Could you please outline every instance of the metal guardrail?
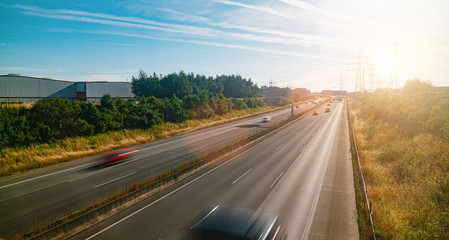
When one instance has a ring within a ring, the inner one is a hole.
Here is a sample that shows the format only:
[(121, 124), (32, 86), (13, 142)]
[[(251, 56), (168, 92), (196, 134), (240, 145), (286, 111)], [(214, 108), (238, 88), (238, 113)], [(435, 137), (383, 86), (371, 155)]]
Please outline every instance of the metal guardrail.
[(376, 240), (376, 238), (374, 226), (373, 222), (371, 209), (372, 203), (368, 198), (367, 193), (364, 176), (363, 174), (358, 151), (358, 147), (356, 141), (351, 115), (349, 109), (348, 101), (346, 99), (347, 115), (348, 113), (349, 122), (351, 126), (352, 137), (354, 146), (355, 153), (357, 161), (359, 171), (361, 178), (362, 189), (362, 193), (364, 197), (364, 201), (366, 205), (366, 209), (369, 217), (369, 220), (371, 227), (373, 239)]

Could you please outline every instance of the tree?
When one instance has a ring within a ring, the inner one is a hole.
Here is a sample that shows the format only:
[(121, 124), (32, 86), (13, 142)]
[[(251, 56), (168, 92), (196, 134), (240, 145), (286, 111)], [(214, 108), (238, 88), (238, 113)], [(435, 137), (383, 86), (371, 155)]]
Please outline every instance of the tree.
[(188, 119), (189, 113), (187, 110), (183, 108), (183, 104), (181, 99), (180, 99), (175, 96), (174, 96), (170, 99), (165, 101), (165, 106), (163, 110), (162, 111), (164, 116), (164, 120), (170, 122), (176, 123), (180, 123), (185, 121)]
[(89, 124), (93, 126), (94, 126), (94, 132), (97, 133), (101, 133), (105, 131), (106, 127), (104, 121), (103, 121), (101, 112), (98, 109), (93, 103), (85, 103), (81, 104), (81, 110), (80, 117), (84, 120)]
[(151, 96), (162, 97), (160, 82), (160, 77), (158, 77), (154, 72), (152, 76), (148, 76), (144, 71), (140, 70), (138, 78), (133, 77), (132, 75), (132, 81), (131, 85), (132, 89), (134, 95), (138, 97), (147, 96)]
[(31, 116), (39, 133), (44, 136), (42, 140), (60, 139), (66, 137), (91, 134), (93, 128), (89, 126), (87, 122), (80, 118), (81, 108), (79, 102), (60, 98), (51, 98), (36, 102), (31, 109)]
[(426, 122), (426, 127), (429, 129), (434, 133), (444, 138), (449, 139), (449, 94), (445, 94), (437, 104), (433, 106), (430, 115), (429, 119)]

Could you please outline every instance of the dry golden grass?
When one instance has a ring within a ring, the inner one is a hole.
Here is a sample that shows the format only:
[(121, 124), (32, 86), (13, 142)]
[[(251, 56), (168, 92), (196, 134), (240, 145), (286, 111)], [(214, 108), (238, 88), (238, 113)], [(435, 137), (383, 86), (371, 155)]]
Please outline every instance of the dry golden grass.
[(428, 133), (423, 133), (412, 138), (406, 137), (399, 132), (396, 127), (384, 123), (361, 119), (356, 109), (352, 114), (362, 167), (366, 178), (367, 189), (369, 198), (373, 200), (373, 220), (378, 235), (383, 239), (449, 239), (449, 142), (443, 140)]
[(156, 140), (174, 136), (198, 127), (218, 122), (269, 110), (273, 107), (262, 107), (264, 108), (248, 109), (238, 111), (234, 111), (223, 116), (217, 116), (210, 119), (196, 120), (189, 120), (183, 123), (176, 124), (172, 123), (164, 123), (147, 130), (124, 130), (104, 133), (89, 137), (76, 137), (64, 139), (51, 144), (35, 144), (25, 147), (7, 147), (0, 149), (0, 177), (7, 176), (31, 170), (49, 166), (95, 155), (121, 148), (151, 142)]

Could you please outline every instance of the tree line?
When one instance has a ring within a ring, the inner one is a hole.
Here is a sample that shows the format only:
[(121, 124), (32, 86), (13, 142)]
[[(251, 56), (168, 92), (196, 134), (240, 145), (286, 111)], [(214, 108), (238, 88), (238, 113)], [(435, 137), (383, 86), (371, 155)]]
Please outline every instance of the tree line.
[(373, 93), (362, 94), (362, 93), (353, 94), (354, 100), (354, 105), (360, 107), (361, 113), (374, 121), (382, 121), (396, 126), (405, 134), (409, 136), (414, 136), (423, 132), (430, 132), (444, 138), (449, 139), (449, 92), (440, 91), (430, 83), (416, 79), (410, 79), (399, 92), (389, 90), (383, 91), (377, 91)]
[(182, 71), (164, 76), (155, 74), (151, 75), (146, 74), (144, 71), (140, 70), (138, 77), (132, 77), (132, 90), (136, 97), (146, 96), (144, 97), (154, 96), (158, 98), (169, 98), (174, 95), (183, 100), (191, 101), (197, 98), (201, 101), (205, 101), (211, 98), (220, 96), (221, 95), (228, 98), (245, 98), (262, 97), (260, 88), (249, 79), (242, 78), (240, 75), (224, 75), (213, 77), (207, 77), (199, 74), (195, 75), (192, 73), (187, 74)]
[(56, 98), (45, 99), (37, 102), (29, 108), (23, 106), (13, 107), (5, 105), (0, 107), (0, 147), (11, 146), (22, 146), (34, 143), (48, 143), (60, 139), (77, 136), (89, 136), (109, 131), (115, 131), (125, 129), (147, 129), (164, 122), (180, 123), (190, 119), (201, 119), (210, 118), (216, 115), (223, 115), (232, 111), (266, 106), (267, 104), (262, 97), (260, 89), (249, 80), (233, 75), (229, 76), (207, 77), (200, 75), (187, 74), (183, 72), (170, 74), (166, 76), (149, 76), (141, 70), (139, 76), (132, 79), (132, 88), (135, 98), (126, 100), (108, 95), (102, 96), (99, 103), (94, 103)]

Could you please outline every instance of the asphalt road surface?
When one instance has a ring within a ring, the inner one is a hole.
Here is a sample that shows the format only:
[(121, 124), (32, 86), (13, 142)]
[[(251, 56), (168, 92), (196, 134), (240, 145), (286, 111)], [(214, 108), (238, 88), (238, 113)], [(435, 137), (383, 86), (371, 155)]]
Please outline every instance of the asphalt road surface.
[[(102, 169), (92, 168), (96, 163), (98, 156), (26, 173), (11, 177), (0, 179), (0, 238), (6, 238), (14, 231), (26, 231), (32, 229), (36, 221), (39, 225), (47, 219), (52, 219), (64, 216), (68, 212), (72, 212), (113, 194), (127, 185), (144, 180), (153, 174), (159, 173), (183, 162), (188, 161), (209, 152), (214, 151), (264, 129), (291, 116), (291, 108), (285, 109), (241, 120), (223, 125), (192, 132), (176, 137), (139, 146), (139, 152), (137, 156), (123, 163)], [(294, 109), (296, 114), (312, 107), (312, 104), (304, 104)], [(262, 123), (262, 119), (268, 116), (272, 119), (267, 123)]]
[(278, 215), (280, 229), (278, 239), (336, 239), (358, 239), (355, 202), (346, 110), (344, 102), (332, 103), (331, 113), (324, 113), (324, 108), (320, 108), (318, 116), (309, 115), (270, 134), (247, 147), (219, 161), (215, 164), (180, 182), (111, 217), (72, 237), (72, 239), (188, 239), (191, 232), (190, 228), (217, 205), (227, 205), (269, 212)]

